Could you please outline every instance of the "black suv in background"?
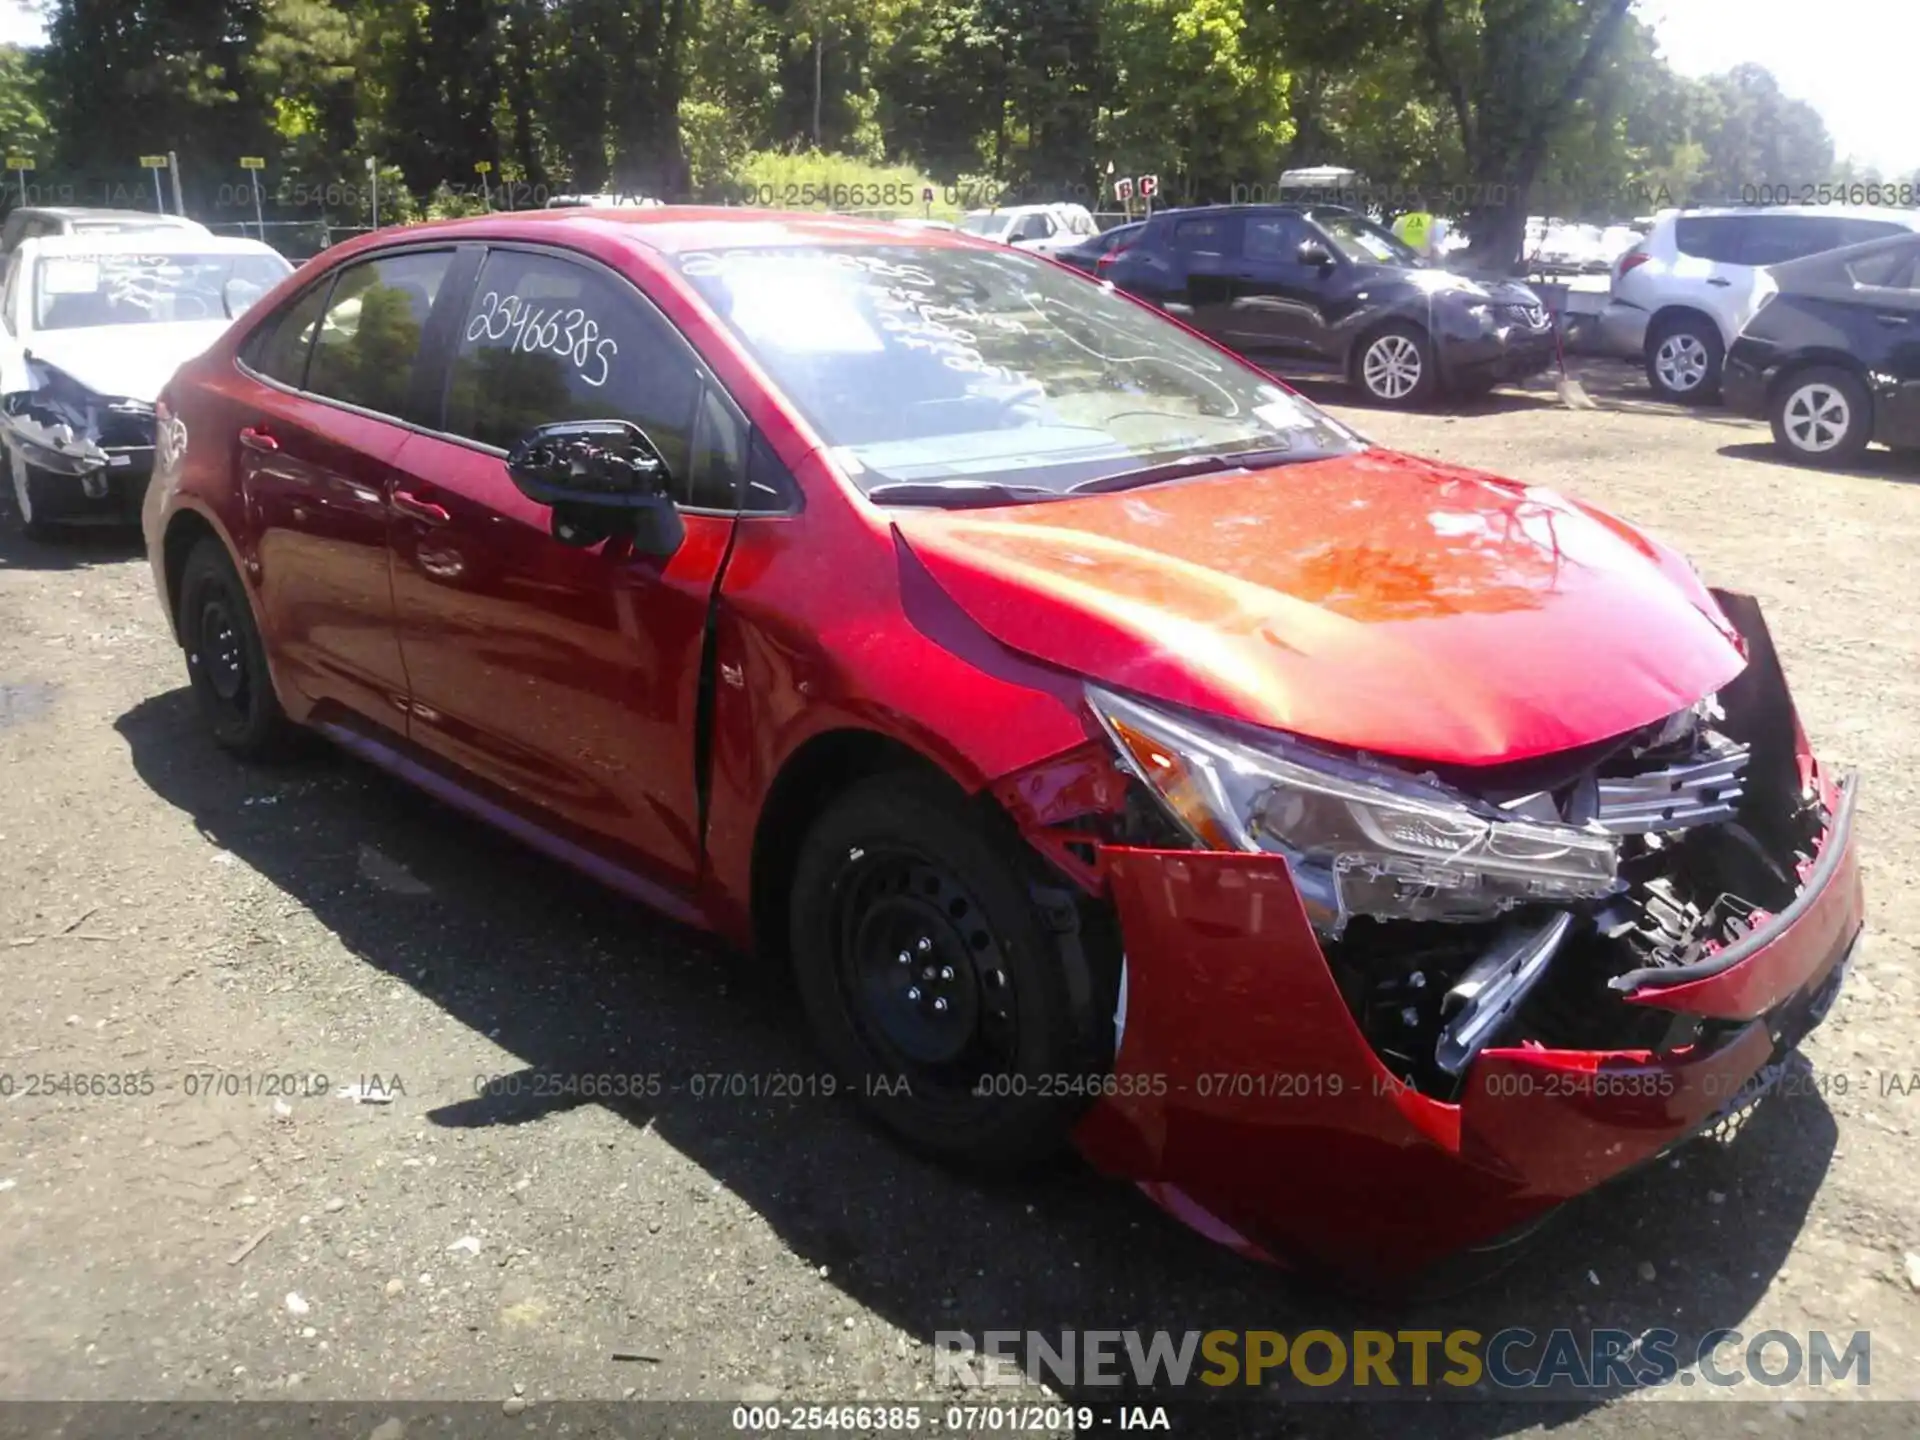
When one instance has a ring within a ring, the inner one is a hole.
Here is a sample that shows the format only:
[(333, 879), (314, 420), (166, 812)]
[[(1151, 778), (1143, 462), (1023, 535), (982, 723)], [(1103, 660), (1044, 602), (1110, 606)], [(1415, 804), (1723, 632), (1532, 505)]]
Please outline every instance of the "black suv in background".
[(1338, 207), (1238, 205), (1164, 211), (1139, 226), (1134, 236), (1096, 260), (1095, 272), (1278, 374), (1332, 373), (1344, 376), (1381, 404), (1416, 407), (1444, 393), (1473, 394), (1547, 369), (1555, 354), (1553, 321), (1532, 289), (1508, 280), (1476, 281), (1431, 264), (1364, 215)]
[(1920, 448), (1920, 234), (1907, 233), (1769, 267), (1756, 290), (1758, 307), (1724, 358), (1723, 395), (1729, 410), (1769, 420), (1778, 449), (1799, 462), (1827, 466), (1851, 464), (1873, 439), (1894, 448)]

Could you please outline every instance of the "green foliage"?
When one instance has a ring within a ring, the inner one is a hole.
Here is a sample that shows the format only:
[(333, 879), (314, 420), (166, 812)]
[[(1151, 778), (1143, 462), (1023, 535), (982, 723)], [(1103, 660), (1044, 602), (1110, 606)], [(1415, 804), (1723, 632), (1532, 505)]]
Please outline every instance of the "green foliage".
[(158, 148), (178, 152), (189, 209), (213, 219), (251, 218), (251, 201), (223, 216), (241, 154), (265, 154), (268, 216), (367, 220), (367, 159), (379, 159), (382, 219), (463, 213), (486, 205), (474, 165), (491, 165), (494, 203), (539, 204), (553, 191), (621, 190), (678, 198), (845, 196), (959, 187), (975, 205), (993, 194), (1095, 200), (1109, 175), (1159, 174), (1169, 201), (1225, 199), (1294, 165), (1338, 163), (1362, 172), (1387, 211), (1416, 194), (1466, 220), (1477, 241), (1501, 250), (1528, 209), (1606, 221), (1652, 209), (1653, 198), (1737, 198), (1752, 187), (1845, 178), (1819, 117), (1753, 66), (1698, 82), (1674, 76), (1624, 0), (571, 0), (44, 0), (50, 44), (32, 56), (0, 50), (0, 141), (35, 151), (41, 178), (80, 177), (105, 197), (149, 193), (136, 156)]
[(24, 153), (38, 160), (44, 158), (50, 127), (42, 105), (42, 78), (37, 56), (17, 46), (0, 44), (0, 146), (10, 153)]

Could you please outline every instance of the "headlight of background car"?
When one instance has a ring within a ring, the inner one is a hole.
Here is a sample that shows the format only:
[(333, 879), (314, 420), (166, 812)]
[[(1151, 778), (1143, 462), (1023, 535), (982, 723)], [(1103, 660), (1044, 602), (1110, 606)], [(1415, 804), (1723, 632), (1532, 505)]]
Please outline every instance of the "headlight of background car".
[(1383, 919), (1479, 920), (1527, 902), (1557, 902), (1605, 896), (1616, 889), (1617, 848), (1611, 836), (1566, 825), (1499, 818), (1447, 786), (1366, 761), (1344, 759), (1274, 732), (1243, 736), (1088, 685), (1088, 702), (1125, 762), (1197, 841), (1213, 849), (1279, 853), (1286, 857), (1315, 927), (1336, 937), (1354, 913)]

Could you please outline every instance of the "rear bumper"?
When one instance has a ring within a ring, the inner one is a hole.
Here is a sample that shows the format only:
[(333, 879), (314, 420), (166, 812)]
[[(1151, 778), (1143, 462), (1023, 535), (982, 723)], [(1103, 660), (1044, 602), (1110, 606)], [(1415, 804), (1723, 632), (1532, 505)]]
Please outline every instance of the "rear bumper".
[(1834, 816), (1804, 907), (1778, 918), (1745, 956), (1707, 981), (1633, 993), (1631, 1001), (1745, 1020), (1713, 1042), (1673, 1052), (1492, 1049), (1475, 1058), (1457, 1104), (1412, 1091), (1385, 1069), (1356, 1027), (1279, 856), (1117, 849), (1103, 852), (1124, 935), (1128, 972), (1114, 1093), (1083, 1119), (1077, 1140), (1097, 1167), (1133, 1180), (1179, 1218), (1245, 1254), (1385, 1281), (1413, 1274), (1460, 1248), (1493, 1240), (1694, 1135), (1732, 1105), (1770, 1062), (1792, 1048), (1823, 1015), (1862, 927), (1863, 903), (1849, 803)]

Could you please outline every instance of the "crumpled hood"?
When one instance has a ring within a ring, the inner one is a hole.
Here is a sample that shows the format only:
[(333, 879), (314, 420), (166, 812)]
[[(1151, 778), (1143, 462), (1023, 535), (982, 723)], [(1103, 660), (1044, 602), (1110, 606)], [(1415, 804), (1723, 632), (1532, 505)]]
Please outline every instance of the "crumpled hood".
[(1342, 745), (1454, 765), (1527, 759), (1622, 734), (1691, 705), (1744, 668), (1735, 633), (1682, 559), (1621, 523), (1546, 491), (1390, 451), (1371, 451), (1255, 472), (1210, 476), (1109, 495), (980, 511), (899, 510), (893, 517), (901, 540), (972, 619), (1008, 647), (1118, 688)]
[(129, 398), (152, 403), (180, 365), (200, 354), (224, 333), (231, 322), (222, 318), (157, 324), (99, 326), (40, 332), (29, 337), (26, 348), (34, 359), (58, 369), (87, 388), (108, 398)]

